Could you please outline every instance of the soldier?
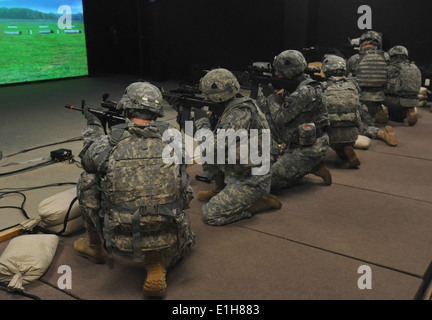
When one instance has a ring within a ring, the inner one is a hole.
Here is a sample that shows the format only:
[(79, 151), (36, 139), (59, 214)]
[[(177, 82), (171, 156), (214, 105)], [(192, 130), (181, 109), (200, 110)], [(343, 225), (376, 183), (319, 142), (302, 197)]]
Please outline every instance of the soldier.
[(286, 50), (276, 56), (273, 65), (277, 77), (297, 80), (299, 84), (296, 90), (291, 94), (283, 90), (276, 94), (271, 85), (260, 85), (257, 103), (266, 116), (273, 135), (278, 144), (286, 144), (286, 149), (272, 167), (272, 190), (277, 190), (299, 184), (304, 176), (311, 173), (322, 178), (327, 186), (333, 182), (329, 169), (324, 165), (324, 159), (329, 147), (329, 138), (326, 132), (329, 123), (327, 107), (321, 85), (304, 72), (307, 65), (305, 58), (298, 50)]
[(387, 77), (389, 58), (388, 54), (381, 49), (382, 43), (382, 36), (376, 31), (369, 30), (362, 34), (360, 38), (360, 52), (350, 57), (347, 63), (347, 71), (349, 76), (356, 77), (358, 83), (361, 89), (360, 98), (361, 102), (367, 107), (368, 111), (364, 116), (370, 118), (366, 120), (369, 125), (374, 125), (377, 114), (382, 115), (383, 111), (382, 104), (385, 98), (384, 89), (387, 81)]
[(416, 124), (417, 120), (417, 115), (415, 107), (419, 105), (419, 101), (418, 96), (420, 91), (422, 80), (421, 72), (414, 62), (408, 60), (408, 50), (404, 47), (399, 45), (391, 48), (388, 52), (391, 60), (389, 68), (389, 79), (386, 88), (386, 95), (384, 103), (388, 108), (388, 115), (390, 120), (401, 122), (403, 122), (406, 118), (409, 125), (412, 126)]
[(144, 263), (147, 271), (147, 276), (143, 287), (144, 293), (150, 296), (163, 296), (166, 289), (166, 269), (182, 258), (194, 243), (194, 235), (190, 228), (187, 215), (184, 211), (193, 197), (189, 178), (185, 171), (185, 166), (176, 164), (166, 165), (162, 158), (162, 151), (167, 142), (162, 140), (162, 132), (168, 128), (168, 123), (154, 121), (163, 115), (163, 98), (158, 88), (147, 82), (136, 82), (127, 87), (118, 107), (124, 110), (126, 122), (112, 127), (109, 135), (105, 135), (100, 120), (85, 108), (84, 112), (88, 125), (83, 129), (84, 147), (80, 155), (84, 170), (78, 183), (77, 193), (87, 237), (79, 239), (74, 243), (74, 251), (79, 255), (95, 263), (104, 263), (112, 253)]
[(346, 61), (342, 58), (338, 56), (330, 56), (323, 59), (322, 70), (327, 80), (323, 84), (323, 88), (326, 99), (329, 116), (330, 125), (327, 131), (329, 136), (330, 146), (336, 153), (339, 158), (347, 160), (350, 168), (354, 168), (360, 166), (360, 161), (353, 148), (358, 136), (361, 125), (361, 121), (359, 93), (360, 89), (355, 79), (346, 77)]
[[(202, 208), (203, 221), (210, 225), (224, 225), (252, 217), (253, 214), (270, 209), (279, 209), (282, 205), (278, 198), (269, 194), (271, 179), (270, 169), (259, 174), (252, 174), (257, 165), (252, 162), (249, 155), (246, 163), (238, 163), (241, 147), (237, 141), (234, 145), (237, 153), (235, 165), (225, 159), (224, 163), (203, 163), (203, 169), (210, 180), (214, 180), (214, 189), (198, 192), (197, 199), (206, 202)], [(200, 80), (200, 90), (211, 101), (220, 103), (220, 117), (213, 132), (217, 133), (231, 129), (235, 132), (242, 130), (247, 130), (249, 143), (258, 143), (258, 147), (263, 147), (263, 130), (269, 128), (266, 120), (251, 98), (245, 97), (239, 94), (240, 86), (236, 77), (228, 70), (220, 68), (209, 72)], [(200, 109), (193, 108), (195, 122), (197, 130), (204, 129), (212, 130), (206, 112)], [(250, 131), (256, 128), (259, 132), (258, 141), (251, 141)], [(230, 146), (224, 142), (223, 146), (226, 151)], [(270, 161), (271, 154), (267, 154), (265, 160)], [(218, 154), (219, 150), (215, 146), (214, 155)], [(270, 140), (270, 131), (268, 135)]]

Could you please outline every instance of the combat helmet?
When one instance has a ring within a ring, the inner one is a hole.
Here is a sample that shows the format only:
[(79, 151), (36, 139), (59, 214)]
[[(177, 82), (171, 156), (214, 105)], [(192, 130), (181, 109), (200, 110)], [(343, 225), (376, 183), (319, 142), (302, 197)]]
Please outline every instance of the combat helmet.
[(240, 90), (240, 85), (237, 79), (233, 73), (226, 69), (222, 68), (218, 68), (210, 71), (200, 80), (199, 88), (203, 94), (207, 96), (211, 101), (216, 102), (223, 102), (227, 101), (236, 96), (236, 95)]
[(402, 55), (408, 57), (408, 51), (404, 46), (398, 45), (396, 46), (395, 46), (390, 49), (389, 49), (388, 53), (390, 57), (396, 56), (398, 55)]
[(278, 72), (284, 77), (290, 79), (303, 72), (307, 66), (306, 60), (302, 53), (296, 50), (285, 50), (275, 57), (273, 64), (273, 68)]
[(160, 117), (164, 117), (163, 107), (165, 103), (162, 94), (158, 88), (152, 84), (148, 82), (134, 82), (127, 87), (117, 107), (126, 110), (130, 109), (137, 110), (142, 110), (149, 111)]
[(344, 72), (345, 74), (346, 70), (346, 60), (341, 57), (334, 55), (329, 55), (328, 57), (327, 55), (323, 61), (322, 68), (321, 67), (323, 74), (327, 74), (330, 72), (338, 71), (339, 70)]
[(372, 30), (368, 30), (361, 35), (360, 39), (360, 43), (362, 43), (366, 41), (375, 42), (375, 43), (379, 48), (382, 44), (382, 38), (381, 34), (377, 32)]

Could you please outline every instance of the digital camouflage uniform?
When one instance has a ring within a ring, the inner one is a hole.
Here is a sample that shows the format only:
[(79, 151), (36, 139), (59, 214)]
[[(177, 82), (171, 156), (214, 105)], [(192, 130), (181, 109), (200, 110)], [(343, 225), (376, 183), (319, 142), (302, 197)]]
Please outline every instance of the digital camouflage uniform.
[[(388, 51), (391, 61), (389, 67), (388, 77), (389, 79), (385, 90), (386, 95), (384, 103), (388, 110), (389, 119), (395, 121), (403, 121), (410, 116), (409, 112), (415, 113), (414, 107), (419, 105), (418, 95), (421, 87), (422, 79), (421, 72), (414, 62), (408, 60), (408, 50), (402, 46), (395, 46)], [(412, 126), (415, 122), (411, 122), (411, 119), (407, 119)]]
[(361, 88), (360, 97), (361, 102), (366, 106), (368, 112), (363, 114), (366, 127), (374, 125), (377, 113), (382, 110), (382, 104), (385, 98), (384, 90), (387, 80), (389, 57), (387, 53), (380, 49), (382, 42), (382, 38), (380, 34), (374, 31), (370, 30), (360, 36), (360, 52), (350, 57), (347, 63), (347, 71), (349, 76), (356, 77), (358, 84)]
[(96, 231), (104, 237), (107, 250), (140, 261), (144, 252), (155, 250), (161, 251), (173, 266), (182, 257), (195, 242), (195, 237), (190, 228), (188, 216), (183, 210), (193, 197), (189, 177), (185, 171), (185, 165), (165, 164), (162, 158), (162, 149), (168, 142), (162, 141), (161, 134), (168, 124), (154, 121), (141, 126), (126, 120), (125, 124), (117, 125), (111, 128), (110, 135), (105, 135), (102, 127), (97, 123), (90, 123), (83, 129), (84, 147), (80, 155), (84, 170), (78, 183), (77, 192), (84, 224), (88, 232)]
[(361, 125), (361, 115), (360, 111), (361, 105), (359, 98), (360, 89), (355, 79), (344, 76), (346, 72), (346, 64), (343, 58), (335, 56), (331, 56), (324, 59), (323, 63), (322, 70), (326, 77), (326, 81), (322, 84), (326, 100), (329, 116), (330, 125), (326, 131), (329, 136), (330, 146), (337, 154), (340, 158), (347, 159), (346, 148), (348, 146), (353, 147), (357, 139)]
[[(227, 157), (223, 163), (214, 162), (214, 164), (203, 163), (203, 169), (210, 180), (223, 180), (224, 188), (202, 206), (203, 221), (210, 225), (223, 225), (235, 222), (243, 219), (250, 218), (253, 214), (250, 209), (256, 200), (270, 191), (271, 175), (270, 170), (264, 174), (252, 174), (252, 169), (261, 165), (252, 163), (249, 154), (247, 164), (240, 164), (240, 155), (239, 140), (236, 144), (236, 164), (228, 164), (228, 155), (229, 141), (225, 138), (225, 156)], [(216, 140), (218, 130), (232, 130), (236, 132), (242, 129), (247, 130), (250, 143), (258, 143), (259, 153), (261, 155), (262, 135), (258, 135), (258, 141), (252, 141), (249, 130), (257, 129), (260, 134), (264, 128), (270, 130), (266, 119), (256, 106), (252, 99), (244, 97), (239, 94), (225, 102), (226, 88), (225, 82), (229, 82), (225, 78), (228, 73), (224, 68), (213, 71), (207, 78), (202, 79), (201, 84), (206, 87), (205, 81), (210, 78), (220, 86), (224, 86), (222, 94), (207, 95), (216, 103), (221, 95), (221, 106), (224, 110), (213, 132)], [(197, 129), (206, 129), (211, 130), (210, 121), (206, 116), (195, 121)], [(237, 93), (240, 85), (234, 80), (236, 87), (228, 90), (228, 97)], [(217, 154), (217, 144), (215, 141), (214, 148), (215, 159)], [(265, 156), (267, 161), (271, 161), (270, 154)], [(278, 145), (273, 145), (276, 149)]]
[[(279, 94), (272, 94), (266, 98), (263, 94), (261, 88), (258, 94), (257, 103), (268, 119), (274, 137), (278, 143), (285, 143), (287, 148), (284, 154), (273, 164), (271, 169), (272, 177), (271, 189), (276, 190), (297, 185), (305, 175), (311, 173), (316, 166), (323, 161), (329, 147), (329, 137), (325, 131), (329, 123), (327, 108), (321, 86), (305, 74), (301, 74), (297, 79), (300, 83), (296, 90), (291, 94), (285, 91)], [(305, 137), (304, 142), (302, 138), (302, 130), (307, 136), (309, 129), (303, 130), (305, 124), (313, 124), (316, 128), (311, 131), (314, 137)]]

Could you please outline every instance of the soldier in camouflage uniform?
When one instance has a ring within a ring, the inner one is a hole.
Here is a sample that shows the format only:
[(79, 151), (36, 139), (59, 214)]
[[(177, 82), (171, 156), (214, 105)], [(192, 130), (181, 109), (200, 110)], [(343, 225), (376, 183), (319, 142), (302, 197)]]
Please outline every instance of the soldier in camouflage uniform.
[[(210, 180), (214, 180), (214, 189), (198, 192), (197, 199), (206, 202), (202, 208), (203, 221), (210, 225), (224, 225), (252, 217), (253, 214), (271, 209), (279, 209), (282, 205), (278, 198), (269, 194), (270, 190), (271, 177), (270, 170), (261, 174), (253, 174), (252, 172), (258, 165), (253, 164), (248, 154), (247, 164), (239, 163), (239, 156), (240, 148), (237, 141), (236, 145), (236, 164), (230, 164), (225, 157), (224, 163), (203, 163), (203, 169)], [(214, 135), (221, 130), (231, 130), (238, 132), (243, 129), (250, 133), (252, 129), (259, 129), (258, 141), (252, 141), (249, 134), (248, 139), (251, 143), (258, 143), (258, 147), (262, 147), (262, 129), (269, 129), (268, 124), (265, 118), (256, 106), (252, 99), (239, 95), (240, 86), (235, 76), (228, 70), (221, 68), (208, 72), (200, 82), (200, 89), (207, 98), (214, 102), (220, 103), (220, 118), (214, 130)], [(195, 122), (197, 130), (204, 129), (212, 130), (206, 112), (199, 109), (193, 108)], [(229, 139), (225, 139), (224, 144), (225, 151), (229, 149)], [(270, 161), (271, 154), (264, 155), (266, 161)], [(214, 152), (216, 158), (218, 153), (217, 143)], [(277, 145), (275, 147), (277, 154)]]
[(188, 217), (184, 211), (193, 197), (189, 179), (184, 165), (174, 164), (165, 164), (162, 158), (162, 150), (167, 144), (162, 138), (162, 134), (168, 127), (167, 123), (155, 121), (159, 117), (163, 116), (163, 99), (159, 89), (147, 82), (136, 82), (127, 87), (118, 107), (124, 110), (126, 122), (112, 127), (109, 135), (105, 135), (100, 120), (85, 108), (84, 113), (87, 119), (87, 126), (83, 129), (84, 147), (80, 155), (84, 171), (78, 183), (77, 193), (84, 224), (87, 231), (87, 238), (81, 238), (74, 243), (74, 249), (77, 254), (95, 263), (104, 263), (111, 252), (140, 262), (144, 260), (147, 276), (143, 288), (145, 293), (150, 296), (162, 296), (166, 291), (165, 270), (182, 258), (194, 243), (194, 235), (190, 228)]
[(288, 147), (272, 167), (272, 190), (278, 190), (299, 184), (304, 176), (311, 173), (322, 178), (327, 186), (333, 182), (329, 169), (324, 165), (324, 159), (329, 147), (329, 138), (326, 130), (329, 124), (328, 113), (324, 95), (320, 83), (311, 79), (304, 71), (307, 65), (305, 58), (298, 50), (287, 50), (280, 53), (275, 59), (273, 64), (277, 77), (297, 80), (299, 84), (297, 88), (293, 93), (289, 93), (284, 90), (276, 94), (271, 85), (261, 85), (258, 92), (257, 103), (266, 116), (275, 140), (280, 144), (284, 144)]
[(329, 116), (330, 125), (327, 131), (329, 136), (330, 146), (336, 153), (339, 158), (347, 160), (351, 169), (360, 166), (360, 161), (353, 148), (358, 136), (361, 125), (361, 120), (359, 94), (360, 89), (355, 79), (346, 77), (346, 63), (343, 58), (336, 56), (329, 56), (324, 59), (322, 66), (322, 70), (327, 80), (323, 84), (323, 88), (326, 99)]
[(358, 83), (361, 89), (360, 98), (363, 104), (367, 107), (368, 111), (365, 115), (368, 124), (374, 125), (378, 114), (380, 118), (384, 111), (382, 105), (385, 97), (384, 90), (387, 80), (387, 76), (389, 57), (387, 53), (381, 50), (382, 42), (382, 35), (375, 31), (369, 30), (361, 35), (360, 40), (360, 52), (350, 57), (347, 63), (347, 71), (349, 76), (356, 77)]
[(417, 122), (417, 115), (415, 107), (419, 105), (418, 95), (421, 87), (422, 77), (419, 69), (414, 62), (408, 60), (408, 50), (404, 47), (399, 45), (391, 48), (388, 52), (391, 60), (388, 73), (389, 79), (386, 88), (386, 97), (384, 103), (388, 108), (388, 115), (390, 120), (401, 122), (403, 122), (406, 118), (409, 125), (412, 126)]
[[(397, 146), (397, 139), (394, 130), (391, 126), (386, 126), (382, 129), (375, 126), (377, 118), (382, 118), (384, 111), (382, 107), (385, 97), (384, 90), (387, 83), (387, 79), (389, 58), (388, 54), (381, 49), (382, 41), (382, 36), (375, 31), (369, 30), (362, 34), (360, 38), (360, 52), (350, 57), (347, 63), (347, 72), (349, 76), (355, 77), (360, 88), (360, 100), (362, 104), (360, 111), (361, 112), (362, 124), (360, 130), (361, 134), (372, 139), (382, 140), (391, 146)], [(378, 122), (386, 122), (386, 119), (382, 119)]]

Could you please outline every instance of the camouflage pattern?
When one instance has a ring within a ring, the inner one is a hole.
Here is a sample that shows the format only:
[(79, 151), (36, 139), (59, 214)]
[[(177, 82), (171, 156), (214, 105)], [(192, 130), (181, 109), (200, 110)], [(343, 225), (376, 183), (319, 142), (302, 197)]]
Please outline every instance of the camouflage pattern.
[(360, 60), (359, 58), (356, 74), (357, 81), (360, 87), (364, 88), (366, 87), (379, 88), (386, 84), (387, 76), (388, 64), (384, 57), (384, 53), (385, 52), (371, 49), (360, 52)]
[(365, 101), (373, 101), (380, 102), (384, 101), (385, 96), (384, 93), (384, 88), (387, 80), (388, 64), (390, 59), (388, 53), (385, 52), (374, 47), (367, 47), (359, 53), (351, 56), (347, 62), (347, 74), (351, 77), (356, 77), (358, 83), (361, 89), (360, 96), (360, 100)]
[(147, 82), (136, 82), (131, 84), (127, 87), (123, 96), (119, 102), (117, 107), (124, 110), (128, 109), (145, 110), (150, 111), (154, 113), (159, 117), (164, 117), (163, 106), (168, 104), (163, 98), (162, 94), (158, 88), (152, 84)]
[[(321, 85), (315, 82), (307, 74), (301, 74), (302, 81), (296, 90), (291, 95), (284, 92), (279, 94), (275, 94), (265, 97), (260, 89), (258, 93), (257, 103), (266, 116), (270, 125), (273, 134), (278, 143), (284, 143), (288, 146), (285, 152), (271, 168), (272, 178), (271, 189), (276, 190), (292, 186), (298, 184), (305, 175), (312, 172), (313, 168), (323, 160), (329, 148), (329, 138), (326, 132), (329, 122), (325, 96), (324, 96)], [(305, 123), (314, 123), (317, 129), (317, 138), (314, 144), (310, 146), (304, 146), (300, 145), (299, 140), (298, 126)]]
[(419, 105), (419, 100), (418, 96), (422, 83), (422, 75), (415, 63), (408, 60), (408, 50), (402, 46), (396, 46), (391, 48), (388, 52), (391, 58), (388, 74), (388, 81), (385, 90), (385, 98), (384, 103), (388, 110), (389, 119), (396, 121), (404, 121), (407, 117), (407, 111), (409, 108), (413, 108)]
[(95, 174), (84, 171), (81, 175), (78, 181), (77, 186), (77, 196), (80, 208), (82, 215), (81, 215), (85, 229), (90, 232), (97, 232), (100, 234), (102, 234), (101, 215), (100, 217), (99, 215), (101, 207), (101, 193), (98, 189), (98, 180)]
[(282, 75), (286, 78), (290, 79), (300, 74), (304, 71), (307, 66), (307, 63), (302, 53), (296, 50), (285, 50), (275, 57), (273, 64), (273, 68)]
[(375, 117), (372, 118), (367, 106), (363, 102), (360, 107), (360, 113), (362, 121), (360, 129), (360, 134), (375, 140), (378, 139), (378, 133), (380, 130), (379, 128), (375, 126)]
[(325, 58), (322, 63), (322, 67), (321, 70), (328, 78), (329, 72), (336, 71), (340, 70), (346, 72), (346, 62), (344, 58), (337, 56), (333, 55)]
[[(186, 254), (187, 250), (194, 244), (195, 238), (190, 228), (188, 217), (182, 209), (187, 208), (190, 201), (193, 197), (190, 185), (190, 177), (185, 174), (184, 189), (181, 188), (182, 181), (181, 166), (176, 164), (166, 165), (162, 159), (162, 149), (168, 143), (161, 140), (161, 133), (151, 124), (144, 126), (134, 126), (131, 122), (127, 122), (118, 143), (112, 136), (108, 137), (94, 125), (89, 125), (83, 129), (84, 141), (84, 148), (80, 155), (83, 166), (86, 170), (79, 182), (78, 191), (84, 224), (88, 230), (96, 230), (101, 233), (101, 226), (108, 221), (109, 229), (103, 230), (103, 236), (114, 252), (131, 259), (134, 253), (133, 246), (133, 225), (134, 213), (138, 214), (140, 242), (139, 252), (144, 252), (148, 250), (160, 250), (173, 264)], [(85, 189), (90, 185), (97, 185), (97, 189)], [(96, 183), (90, 183), (91, 178), (96, 178)], [(97, 210), (99, 197), (101, 210)], [(104, 217), (110, 219), (104, 222)]]
[(360, 40), (361, 43), (367, 41), (376, 41), (381, 47), (382, 42), (382, 38), (381, 34), (377, 32), (372, 30), (368, 30), (361, 35)]
[(200, 83), (199, 88), (202, 92), (207, 98), (214, 102), (223, 102), (227, 101), (232, 98), (238, 93), (240, 89), (240, 85), (236, 77), (229, 70), (222, 68), (210, 70), (201, 80)]
[[(270, 170), (267, 174), (259, 175), (251, 175), (251, 169), (255, 166), (260, 166), (252, 164), (249, 157), (249, 164), (240, 164), (238, 160), (235, 164), (228, 164), (227, 160), (222, 164), (203, 164), (203, 168), (208, 178), (213, 180), (218, 179), (223, 179), (225, 187), (207, 203), (203, 205), (202, 210), (203, 220), (206, 224), (213, 225), (226, 225), (243, 219), (250, 218), (253, 214), (248, 210), (256, 200), (264, 194), (268, 194), (270, 190), (271, 177)], [(238, 96), (221, 107), (225, 109), (219, 120), (214, 131), (214, 135), (216, 138), (216, 132), (221, 129), (227, 130), (232, 129), (235, 133), (241, 129), (249, 130), (252, 129), (269, 129), (268, 123), (264, 116), (255, 105), (252, 99)], [(196, 121), (196, 125), (197, 129), (211, 129), (208, 118), (203, 118)], [(260, 137), (257, 145), (262, 146), (262, 141)], [(217, 147), (215, 142), (215, 159), (217, 156)], [(229, 148), (226, 140), (225, 151)], [(277, 144), (273, 144), (276, 148), (275, 152), (277, 155)], [(237, 161), (239, 156), (237, 153)]]
[(350, 79), (345, 77), (335, 77), (331, 76), (327, 81), (323, 83), (323, 88), (326, 99), (329, 116), (330, 125), (326, 132), (329, 135), (330, 145), (333, 149), (334, 144), (352, 143), (356, 141), (358, 137), (358, 131), (361, 125), (360, 105), (359, 94), (360, 89), (354, 79)]
[(402, 55), (407, 57), (408, 59), (408, 50), (404, 46), (398, 45), (393, 47), (388, 50), (388, 53), (391, 59), (394, 56), (398, 55)]

